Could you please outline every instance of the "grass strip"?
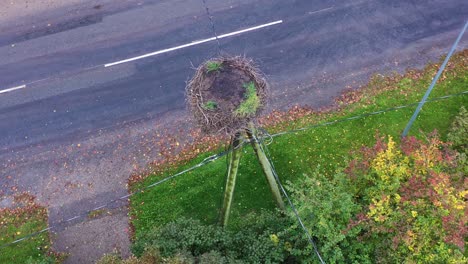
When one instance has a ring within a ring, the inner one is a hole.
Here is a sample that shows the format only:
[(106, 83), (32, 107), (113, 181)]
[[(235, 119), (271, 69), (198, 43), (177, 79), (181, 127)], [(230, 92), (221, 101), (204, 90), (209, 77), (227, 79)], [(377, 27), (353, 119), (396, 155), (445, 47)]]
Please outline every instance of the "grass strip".
[[(0, 245), (4, 245), (10, 243), (27, 235), (32, 234), (47, 227), (47, 209), (35, 203), (33, 198), (25, 193), (14, 198), (15, 208), (4, 208), (0, 209)], [(45, 232), (27, 239), (23, 240), (18, 243), (0, 249), (0, 263), (60, 263), (64, 256), (55, 253), (51, 251), (51, 243), (48, 232)]]

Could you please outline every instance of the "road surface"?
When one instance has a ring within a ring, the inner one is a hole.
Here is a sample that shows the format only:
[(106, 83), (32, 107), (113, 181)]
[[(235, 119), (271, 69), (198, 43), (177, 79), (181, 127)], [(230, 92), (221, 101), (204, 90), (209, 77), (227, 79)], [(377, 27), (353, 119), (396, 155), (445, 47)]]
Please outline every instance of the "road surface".
[[(325, 106), (344, 89), (361, 85), (371, 74), (403, 70), (408, 67), (419, 67), (447, 52), (467, 18), (468, 2), (460, 0), (369, 1), (277, 0), (206, 0), (206, 5), (200, 0), (74, 1), (45, 8), (39, 4), (31, 4), (37, 9), (29, 10), (13, 6), (0, 20), (0, 187), (0, 195), (9, 195), (16, 191), (30, 191), (49, 207), (51, 224), (67, 218), (126, 192), (125, 182), (131, 173), (157, 157), (158, 147), (157, 142), (161, 134), (187, 130), (191, 127), (184, 103), (184, 85), (194, 71), (193, 67), (218, 54), (243, 55), (253, 58), (268, 77), (272, 87), (271, 109), (286, 109), (293, 105)], [(118, 211), (113, 215), (56, 230), (55, 248), (71, 253), (68, 263), (87, 263), (116, 247), (128, 255), (127, 222), (126, 213)], [(464, 49), (468, 43), (465, 35), (459, 47)], [(9, 5), (11, 1), (0, 0), (0, 6)], [(222, 37), (216, 41), (215, 34)]]

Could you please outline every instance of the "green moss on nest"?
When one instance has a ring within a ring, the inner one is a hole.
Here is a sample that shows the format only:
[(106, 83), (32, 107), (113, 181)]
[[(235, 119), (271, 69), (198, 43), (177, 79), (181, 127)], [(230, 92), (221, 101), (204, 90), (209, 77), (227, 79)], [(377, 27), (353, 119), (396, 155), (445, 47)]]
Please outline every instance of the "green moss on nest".
[(244, 94), (245, 99), (239, 106), (235, 111), (234, 114), (239, 117), (246, 117), (250, 115), (255, 114), (260, 105), (260, 100), (257, 94), (257, 90), (255, 86), (254, 82), (250, 82), (243, 85), (243, 86), (246, 90)]
[(203, 105), (203, 107), (204, 109), (214, 111), (212, 110), (216, 110), (218, 107), (218, 106), (217, 102), (213, 101), (209, 101), (207, 102)]
[(209, 73), (215, 71), (215, 72), (221, 70), (222, 68), (222, 62), (216, 61), (208, 61), (206, 64), (206, 72)]

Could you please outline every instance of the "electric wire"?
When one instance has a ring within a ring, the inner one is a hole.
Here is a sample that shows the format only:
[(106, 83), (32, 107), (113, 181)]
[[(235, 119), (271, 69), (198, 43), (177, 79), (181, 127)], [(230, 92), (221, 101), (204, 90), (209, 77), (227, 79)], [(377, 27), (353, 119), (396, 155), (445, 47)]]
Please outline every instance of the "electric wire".
[[(288, 134), (294, 134), (315, 128), (327, 126), (348, 121), (364, 118), (366, 117), (380, 114), (393, 111), (415, 106), (419, 104), (419, 102), (415, 103), (404, 105), (398, 106), (384, 109), (368, 113), (366, 113), (349, 117), (326, 122), (291, 130), (276, 133), (271, 135), (272, 138)], [(426, 103), (430, 102), (434, 102), (458, 96), (462, 96), (468, 94), (468, 91), (464, 91), (459, 93), (447, 95), (431, 99), (426, 100)]]
[(215, 37), (217, 45), (217, 49), (218, 57), (221, 53), (221, 47), (217, 32), (216, 30), (214, 21), (212, 16), (209, 10), (209, 8), (206, 2), (206, 0), (202, 0), (204, 6), (208, 17), (210, 22), (211, 28)]
[(415, 111), (406, 126), (401, 136), (406, 137), (412, 125), (416, 119), (427, 99), (441, 75), (445, 68), (448, 62), (455, 50), (458, 45), (458, 44), (465, 32), (468, 26), (468, 21), (466, 21), (466, 22), (453, 45), (452, 45), (451, 49), (439, 69), (436, 75), (433, 79), (429, 87), (424, 95), (422, 99), (419, 103)]

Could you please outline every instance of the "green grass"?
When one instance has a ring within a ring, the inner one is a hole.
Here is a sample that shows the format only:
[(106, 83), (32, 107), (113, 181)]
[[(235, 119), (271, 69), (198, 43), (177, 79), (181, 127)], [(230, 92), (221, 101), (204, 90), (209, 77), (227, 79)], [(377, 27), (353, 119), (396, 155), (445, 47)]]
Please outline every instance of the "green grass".
[(245, 89), (244, 98), (245, 99), (234, 112), (235, 115), (241, 117), (245, 117), (250, 115), (255, 114), (260, 105), (260, 100), (257, 94), (257, 90), (255, 86), (254, 82), (250, 82), (243, 85)]
[(216, 109), (217, 109), (218, 105), (217, 102), (213, 101), (209, 100), (211, 101), (206, 102), (203, 106), (204, 109), (212, 111)]
[[(411, 107), (368, 117), (312, 129), (297, 133), (276, 137), (269, 147), (273, 162), (283, 183), (289, 181), (293, 183), (305, 173), (311, 174), (320, 165), (328, 174), (332, 173), (339, 167), (344, 165), (351, 156), (350, 152), (364, 146), (374, 144), (377, 131), (382, 135), (392, 135), (397, 141), (416, 107)], [(197, 169), (165, 184), (145, 191), (132, 197), (131, 206), (132, 223), (137, 236), (155, 226), (159, 226), (183, 216), (195, 218), (207, 223), (215, 223), (221, 203), (227, 164), (224, 158)], [(381, 92), (367, 93), (360, 100), (344, 107), (339, 111), (327, 114), (318, 115), (287, 122), (267, 129), (273, 132), (285, 127), (292, 128), (340, 119), (391, 107), (417, 102), (421, 99), (435, 73), (433, 69), (418, 79), (404, 78), (389, 84), (393, 89)], [(231, 215), (231, 224), (241, 221), (243, 216), (250, 211), (256, 211), (262, 208), (273, 209), (274, 203), (264, 176), (251, 148), (246, 146), (242, 155)], [(424, 136), (421, 132), (430, 133), (436, 128), (444, 139), (451, 122), (462, 105), (468, 106), (468, 95), (463, 95), (437, 102), (430, 102), (425, 105), (411, 130), (409, 135)], [(459, 93), (468, 89), (468, 69), (463, 67), (455, 74), (448, 74), (446, 79), (438, 83), (430, 97), (435, 98), (443, 95)], [(133, 190), (149, 185), (157, 180), (196, 164), (212, 153), (206, 153), (183, 165), (170, 169), (159, 175), (152, 175), (141, 182), (132, 186)], [(370, 85), (378, 86), (381, 82), (376, 82)]]
[(222, 62), (214, 61), (208, 61), (206, 64), (206, 72), (209, 73), (214, 71), (218, 71), (222, 69)]
[[(0, 212), (0, 245), (6, 244), (30, 234), (34, 233), (47, 227), (47, 213), (45, 208), (32, 206), (25, 206), (27, 207), (10, 210), (5, 208)], [(22, 241), (16, 244), (0, 249), (0, 263), (34, 263), (38, 262), (45, 263), (58, 263), (60, 259), (53, 255), (48, 256), (46, 252), (50, 252), (50, 240), (47, 232), (41, 234)], [(40, 262), (42, 261), (51, 261), (49, 262)]]

